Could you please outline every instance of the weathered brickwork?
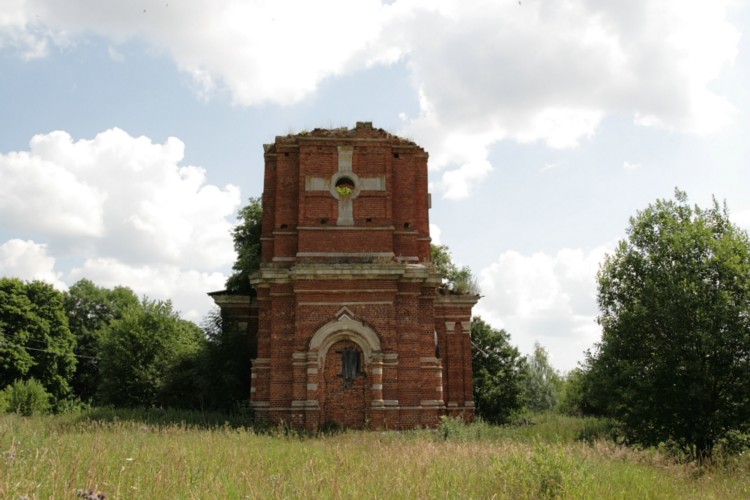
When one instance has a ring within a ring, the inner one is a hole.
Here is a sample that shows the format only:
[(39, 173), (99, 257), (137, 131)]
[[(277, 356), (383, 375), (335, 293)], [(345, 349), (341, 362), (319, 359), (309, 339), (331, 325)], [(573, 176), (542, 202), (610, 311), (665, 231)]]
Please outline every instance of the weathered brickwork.
[(243, 321), (253, 346), (251, 402), (257, 417), (315, 430), (329, 424), (358, 428), (408, 428), (437, 425), (440, 416), (447, 414), (473, 419), (470, 323), (471, 309), (478, 296), (444, 294), (440, 277), (431, 266), (427, 180), (427, 153), (416, 144), (372, 127), (371, 123), (358, 123), (355, 129), (320, 130), (281, 137), (265, 148), (261, 270), (250, 280), (256, 293), (250, 297), (217, 293), (211, 294), (226, 314)]

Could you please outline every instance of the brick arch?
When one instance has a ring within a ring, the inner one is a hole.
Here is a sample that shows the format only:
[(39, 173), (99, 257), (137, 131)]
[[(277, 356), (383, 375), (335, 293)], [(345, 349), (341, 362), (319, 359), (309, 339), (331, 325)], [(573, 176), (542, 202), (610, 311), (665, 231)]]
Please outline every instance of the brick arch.
[(369, 364), (372, 354), (381, 351), (381, 346), (379, 338), (375, 331), (363, 323), (352, 319), (347, 316), (342, 317), (323, 326), (312, 337), (309, 344), (309, 351), (318, 351), (318, 359), (323, 360), (331, 346), (341, 340), (350, 340), (359, 346), (362, 350), (365, 364)]

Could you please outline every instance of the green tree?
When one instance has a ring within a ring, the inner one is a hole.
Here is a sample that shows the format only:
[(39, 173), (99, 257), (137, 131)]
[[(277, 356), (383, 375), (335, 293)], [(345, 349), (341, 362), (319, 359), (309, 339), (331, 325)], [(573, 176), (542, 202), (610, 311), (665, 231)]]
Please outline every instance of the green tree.
[(64, 307), (64, 298), (63, 293), (54, 289), (50, 284), (38, 281), (26, 283), (14, 278), (0, 278), (0, 387), (4, 387), (18, 380), (27, 380), (31, 378), (38, 380), (57, 401), (67, 396), (70, 391), (70, 383), (76, 368), (75, 347), (75, 339), (69, 329)]
[(446, 245), (433, 245), (431, 247), (431, 255), (432, 263), (440, 274), (444, 277), (450, 290), (456, 293), (463, 294), (479, 294), (479, 288), (475, 277), (468, 266), (464, 266), (460, 268), (453, 262), (451, 253), (449, 249)]
[(576, 367), (565, 375), (563, 379), (562, 391), (559, 396), (558, 410), (562, 413), (575, 416), (582, 416), (593, 412), (586, 405), (585, 395), (586, 371), (580, 367)]
[(237, 402), (247, 400), (250, 394), (250, 361), (256, 354), (252, 353), (246, 332), (235, 323), (222, 318), (219, 310), (215, 309), (208, 314), (202, 326), (207, 338), (205, 349), (202, 354), (201, 375), (198, 379), (201, 385), (198, 392), (201, 396), (201, 405), (210, 408), (222, 410), (230, 410), (236, 406)]
[(228, 279), (226, 283), (226, 289), (231, 292), (246, 293), (251, 291), (250, 276), (260, 268), (261, 260), (262, 207), (260, 198), (249, 198), (248, 205), (242, 208), (238, 214), (239, 223), (232, 232), (237, 259), (233, 266), (234, 273)]
[(137, 297), (129, 288), (117, 287), (112, 290), (96, 286), (90, 280), (81, 279), (71, 287), (65, 295), (65, 307), (70, 328), (77, 341), (78, 365), (72, 383), (74, 394), (84, 401), (90, 401), (94, 399), (99, 383), (99, 358), (101, 340), (105, 330), (113, 320), (121, 318), (125, 308), (140, 305)]
[(676, 190), (675, 200), (659, 200), (631, 219), (626, 240), (620, 242), (614, 254), (606, 258), (598, 273), (599, 322), (603, 329), (602, 339), (589, 360), (591, 367), (587, 375), (598, 387), (593, 405), (622, 421), (630, 440), (649, 445), (670, 440), (699, 459), (710, 455), (715, 443), (732, 430), (746, 431), (750, 422), (750, 265), (750, 245), (747, 234), (730, 222), (726, 206), (720, 207), (716, 200), (708, 210), (689, 205), (685, 193)]
[(473, 317), (471, 327), (473, 350), (472, 360), (474, 379), (474, 397), (477, 415), (491, 423), (506, 423), (513, 412), (522, 406), (522, 386), (526, 371), (524, 358), (520, 354), (517, 348), (511, 345), (509, 334), (503, 330), (494, 329), (479, 317)]
[(524, 379), (523, 394), (523, 398), (527, 409), (537, 412), (553, 410), (558, 405), (559, 394), (562, 384), (562, 379), (555, 369), (549, 364), (549, 357), (546, 349), (537, 342), (534, 346), (534, 353), (527, 358), (526, 369), (527, 373)]
[(10, 384), (15, 380), (24, 378), (35, 363), (32, 351), (25, 349), (26, 345), (33, 342), (31, 335), (34, 321), (31, 302), (26, 294), (26, 285), (21, 280), (12, 278), (1, 278), (0, 284), (0, 387), (4, 387)]
[(138, 407), (165, 406), (175, 401), (175, 389), (177, 379), (176, 372), (184, 371), (186, 363), (198, 354), (203, 347), (204, 339), (203, 333), (197, 325), (179, 318), (169, 301), (155, 301), (144, 298), (140, 305), (127, 307), (123, 312), (122, 317), (111, 322), (102, 339), (101, 360), (101, 380), (99, 392), (102, 402), (118, 406)]

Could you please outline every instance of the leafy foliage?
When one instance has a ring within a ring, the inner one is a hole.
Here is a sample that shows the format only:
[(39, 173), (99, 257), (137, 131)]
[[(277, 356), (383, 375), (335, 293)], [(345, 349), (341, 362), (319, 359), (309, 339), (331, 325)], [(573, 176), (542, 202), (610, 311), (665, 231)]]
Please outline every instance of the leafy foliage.
[(493, 329), (479, 317), (473, 317), (471, 328), (472, 339), (474, 346), (472, 359), (474, 379), (474, 397), (477, 415), (488, 422), (495, 423), (506, 423), (512, 413), (522, 406), (522, 386), (526, 372), (525, 360), (516, 348), (509, 343), (510, 335), (503, 330)]
[(140, 305), (125, 308), (120, 319), (114, 320), (107, 329), (102, 341), (101, 360), (101, 381), (99, 392), (102, 402), (118, 406), (157, 406), (170, 399), (174, 401), (180, 395), (175, 393), (176, 372), (183, 369), (187, 360), (196, 355), (205, 341), (201, 330), (193, 323), (180, 319), (169, 302), (144, 299)]
[(64, 308), (64, 298), (62, 292), (57, 291), (49, 284), (37, 281), (26, 283), (16, 278), (0, 278), (0, 388), (9, 385), (15, 381), (36, 378), (56, 400), (61, 399), (70, 393), (70, 385), (76, 366), (76, 359), (74, 353), (75, 339), (70, 330)]
[(97, 286), (87, 279), (81, 279), (71, 287), (65, 295), (65, 307), (71, 332), (75, 335), (77, 342), (78, 365), (72, 383), (74, 393), (83, 401), (90, 401), (94, 399), (99, 383), (99, 358), (100, 344), (105, 331), (111, 322), (122, 317), (123, 311), (129, 307), (139, 306), (139, 299), (129, 288), (117, 287), (111, 290)]
[(0, 413), (5, 412), (10, 412), (17, 413), (24, 416), (28, 416), (48, 413), (51, 408), (50, 400), (52, 396), (48, 393), (40, 382), (33, 378), (25, 380), (17, 380), (0, 392)]
[(243, 207), (238, 214), (239, 223), (232, 232), (237, 259), (233, 266), (234, 273), (228, 279), (226, 283), (226, 291), (245, 293), (251, 290), (249, 277), (260, 268), (261, 256), (262, 207), (260, 198), (249, 198), (247, 206)]
[(235, 324), (223, 321), (217, 308), (208, 314), (202, 325), (205, 338), (197, 352), (182, 357), (174, 367), (167, 374), (160, 398), (161, 404), (174, 408), (213, 410), (235, 413), (250, 396), (250, 360), (254, 357), (250, 352), (250, 347), (246, 333)]
[(733, 430), (746, 431), (750, 422), (750, 248), (747, 234), (730, 223), (726, 207), (721, 208), (716, 201), (708, 210), (690, 206), (684, 193), (676, 190), (675, 200), (659, 200), (631, 219), (627, 239), (619, 244), (614, 254), (607, 257), (598, 274), (599, 321), (603, 328), (603, 339), (588, 359), (586, 395), (592, 407), (621, 420), (630, 440), (648, 445), (671, 441), (695, 458), (709, 456), (716, 442)]
[[(204, 333), (197, 325), (179, 318), (169, 302), (154, 301), (144, 298), (141, 302), (130, 289), (122, 287), (111, 289), (102, 288), (85, 279), (80, 280), (64, 294), (41, 282), (25, 283), (16, 279), (1, 279), (0, 284), (0, 388), (34, 378), (42, 389), (49, 392), (56, 412), (84, 407), (91, 402), (133, 407), (161, 407), (236, 410), (238, 402), (247, 399), (249, 392), (249, 347), (246, 335), (235, 325), (223, 325), (217, 312), (207, 319)], [(0, 411), (9, 404), (7, 390), (3, 395)]]
[(432, 263), (447, 282), (448, 289), (459, 294), (479, 294), (479, 287), (475, 277), (468, 266), (465, 266), (460, 268), (454, 264), (449, 248), (445, 245), (433, 245), (431, 247), (431, 255)]
[(596, 413), (586, 406), (585, 385), (587, 380), (586, 376), (587, 372), (582, 367), (577, 367), (566, 374), (563, 383), (558, 406), (558, 410), (564, 414), (576, 416), (580, 416)]
[(235, 409), (237, 403), (248, 399), (250, 392), (250, 360), (257, 356), (251, 350), (247, 335), (237, 324), (223, 319), (218, 310), (213, 310), (207, 317), (203, 325), (208, 340), (204, 356), (204, 376), (202, 380), (205, 404), (210, 408), (229, 410)]
[(534, 412), (541, 412), (555, 409), (558, 403), (560, 391), (562, 386), (562, 378), (550, 364), (548, 354), (545, 348), (538, 343), (535, 343), (533, 354), (527, 358), (526, 369), (523, 386), (523, 398), (527, 409)]
[(340, 186), (336, 186), (335, 188), (338, 193), (342, 196), (347, 197), (345, 196), (350, 196), (354, 191), (351, 186), (346, 185), (342, 185)]

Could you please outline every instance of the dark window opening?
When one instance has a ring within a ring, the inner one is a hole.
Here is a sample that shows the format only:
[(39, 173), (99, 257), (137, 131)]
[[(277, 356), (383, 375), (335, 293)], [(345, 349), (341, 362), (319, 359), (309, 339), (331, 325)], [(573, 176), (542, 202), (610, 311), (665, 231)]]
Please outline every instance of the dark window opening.
[(337, 181), (335, 185), (337, 188), (340, 187), (348, 187), (353, 190), (355, 186), (353, 181), (347, 177), (342, 177), (337, 180)]
[(320, 224), (327, 224), (328, 220), (325, 218), (321, 218), (320, 220)]
[(370, 223), (372, 222), (372, 218), (366, 218), (366, 222)]
[(410, 224), (411, 223), (407, 222), (405, 224), (404, 222), (404, 226), (403, 224), (404, 229), (408, 229), (410, 228)]
[(393, 156), (396, 159), (400, 158), (399, 157), (399, 153), (394, 153)]
[(287, 224), (281, 224), (280, 229), (286, 229), (288, 227)]
[(342, 355), (342, 376), (344, 380), (344, 388), (347, 389), (351, 387), (356, 376), (360, 375), (361, 370), (360, 363), (360, 353), (358, 349), (353, 347), (344, 349), (341, 353)]

